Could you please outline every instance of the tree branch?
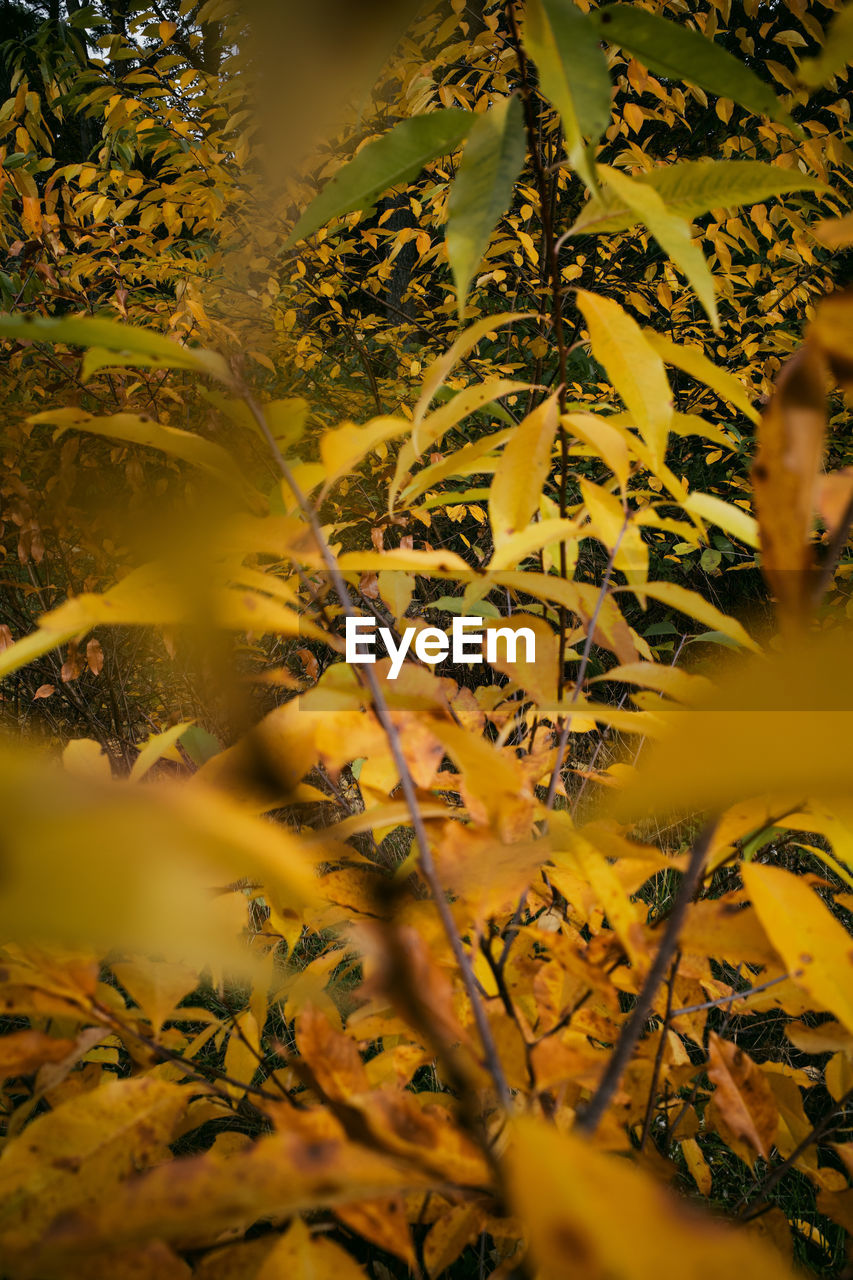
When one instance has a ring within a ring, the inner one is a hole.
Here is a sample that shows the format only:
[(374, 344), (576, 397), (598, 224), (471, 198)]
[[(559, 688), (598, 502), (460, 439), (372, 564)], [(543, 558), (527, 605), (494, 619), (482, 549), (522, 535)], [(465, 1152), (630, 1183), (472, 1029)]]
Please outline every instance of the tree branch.
[(677, 947), (680, 933), (689, 904), (700, 884), (707, 853), (716, 825), (712, 820), (701, 831), (692, 848), (675, 903), (666, 923), (663, 939), (638, 997), (636, 1005), (623, 1029), (600, 1084), (587, 1105), (579, 1114), (574, 1127), (587, 1136), (595, 1132), (619, 1084), (621, 1078), (641, 1037), (659, 987), (663, 980)]
[[(487, 1068), (502, 1106), (509, 1106), (510, 1094), (482, 999), (478, 990), (471, 960), (458, 934), (449, 904), (438, 878), (417, 796), (415, 784), (403, 753), (398, 730), (394, 723), (378, 677), (370, 664), (356, 669), (369, 692), (375, 713), (386, 735), (411, 819), (419, 854), (420, 867), (436, 905), (443, 929), (458, 967), (473, 1013)], [(358, 617), (345, 581), (325, 537), (317, 515), (298, 485), (271, 431), (261, 408), (245, 387), (242, 396), (263, 435), (285, 481), (292, 492), (313, 534), (325, 566), (345, 614), (350, 617)]]

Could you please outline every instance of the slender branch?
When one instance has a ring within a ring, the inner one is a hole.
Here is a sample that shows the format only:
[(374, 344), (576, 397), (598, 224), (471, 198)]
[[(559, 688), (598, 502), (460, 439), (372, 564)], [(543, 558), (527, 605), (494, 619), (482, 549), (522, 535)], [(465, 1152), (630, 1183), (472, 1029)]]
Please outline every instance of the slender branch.
[[(238, 1080), (210, 1064), (198, 1062), (191, 1063), (183, 1056), (170, 1050), (114, 1016), (110, 1010), (96, 1001), (95, 1006), (102, 1020), (121, 1036), (137, 1040), (162, 1061), (174, 1064), (180, 1067), (187, 1077), (205, 1085), (215, 1094), (233, 1106), (235, 1100), (223, 1090), (217, 1089), (209, 1077), (271, 1102), (280, 1103), (280, 1098), (257, 1085)], [(297, 1106), (293, 1099), (284, 1094), (291, 1105)]]
[[(568, 511), (569, 437), (562, 420), (566, 404), (567, 358), (568, 351), (562, 315), (563, 305), (560, 269), (553, 224), (553, 208), (548, 176), (540, 151), (534, 95), (530, 80), (529, 65), (517, 22), (514, 0), (506, 0), (506, 16), (518, 65), (528, 144), (538, 189), (543, 233), (543, 260), (545, 283), (549, 274), (551, 281), (551, 317), (558, 358), (558, 386), (560, 459), (559, 504), (560, 518), (565, 519)], [(558, 682), (558, 697), (563, 691), (568, 612), (564, 605), (559, 605), (560, 628)], [(560, 542), (560, 577), (568, 581), (568, 564), (565, 541)], [(544, 315), (545, 300), (543, 295), (541, 307)]]
[[(394, 723), (378, 677), (370, 665), (358, 666), (357, 675), (365, 682), (376, 715), (385, 733), (411, 819), (419, 854), (420, 867), (434, 900), (444, 931), (458, 967), (474, 1016), (488, 1071), (492, 1078), (500, 1103), (505, 1107), (509, 1105), (510, 1094), (482, 999), (478, 990), (471, 960), (457, 932), (451, 909), (438, 877), (420, 807), (414, 781), (403, 753), (398, 730)], [(247, 390), (243, 389), (242, 396), (263, 435), (285, 481), (292, 492), (313, 534), (325, 566), (345, 614), (350, 617), (358, 617), (346, 583), (325, 537), (317, 515), (299, 486), (271, 431), (261, 408)]]
[(667, 1000), (663, 1023), (654, 1062), (640, 1144), (640, 1151), (644, 1149), (650, 1132), (659, 1075), (667, 1040), (667, 1034), (671, 1017), (675, 978), (681, 955), (680, 950), (674, 957), (667, 982)]
[[(589, 624), (572, 695), (568, 704), (570, 708), (577, 700), (585, 677), (590, 657), (596, 626), (604, 601), (617, 554), (629, 522), (630, 514), (626, 511), (622, 526), (611, 551), (605, 570), (595, 608)], [(551, 777), (546, 802), (546, 810), (550, 812), (555, 802), (557, 788), (565, 756), (573, 716), (569, 713), (562, 728), (558, 744), (557, 756)]]
[(837, 1127), (836, 1121), (843, 1117), (845, 1108), (853, 1099), (853, 1087), (838, 1100), (837, 1107), (826, 1114), (797, 1145), (787, 1158), (775, 1168), (760, 1186), (755, 1201), (744, 1203), (739, 1216), (744, 1221), (749, 1221), (758, 1216), (766, 1209), (769, 1192), (774, 1188), (785, 1174), (808, 1147), (824, 1138)]
[(723, 1006), (767, 989), (784, 981), (791, 977), (798, 977), (802, 971), (798, 971), (792, 975), (786, 973), (773, 979), (717, 999), (673, 1010), (669, 1016), (672, 1018)]
[(644, 1029), (660, 985), (663, 980), (677, 947), (679, 937), (689, 904), (700, 884), (706, 857), (716, 825), (712, 820), (702, 830), (693, 845), (678, 894), (668, 919), (660, 946), (638, 997), (636, 1005), (623, 1029), (603, 1077), (588, 1104), (579, 1115), (575, 1126), (581, 1134), (592, 1135), (597, 1128), (616, 1090)]

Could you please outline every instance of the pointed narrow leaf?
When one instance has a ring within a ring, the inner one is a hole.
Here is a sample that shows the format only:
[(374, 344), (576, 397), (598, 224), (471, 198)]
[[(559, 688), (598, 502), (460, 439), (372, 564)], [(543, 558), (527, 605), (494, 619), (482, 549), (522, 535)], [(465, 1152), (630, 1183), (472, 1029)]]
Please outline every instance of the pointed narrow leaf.
[(693, 491), (684, 503), (684, 510), (700, 519), (716, 526), (754, 549), (758, 547), (758, 531), (755, 519), (746, 511), (711, 494)]
[(514, 534), (526, 528), (538, 507), (541, 491), (550, 470), (552, 446), (559, 418), (556, 394), (552, 395), (524, 419), (516, 428), (505, 450), (491, 487), (490, 516), (495, 546), (499, 547)]
[(513, 321), (528, 318), (530, 313), (505, 312), (485, 317), (467, 327), (453, 343), (449, 349), (434, 360), (425, 371), (421, 393), (413, 411), (413, 421), (417, 425), (427, 412), (432, 401), (445, 379), (456, 363), (465, 358), (482, 339), (499, 328)]
[[(754, 204), (772, 197), (799, 191), (822, 191), (826, 186), (816, 178), (797, 169), (784, 169), (777, 165), (754, 161), (711, 160), (703, 159), (659, 166), (635, 176), (634, 181), (655, 190), (672, 213), (690, 219), (716, 208), (730, 209)], [(636, 222), (639, 216), (614, 190), (601, 192), (587, 201), (571, 229), (572, 233), (609, 233), (626, 229)]]
[(657, 191), (646, 184), (640, 183), (616, 169), (600, 166), (599, 173), (613, 192), (639, 217), (671, 260), (685, 275), (703, 306), (715, 330), (720, 329), (712, 275), (700, 247), (692, 238), (692, 229), (687, 221), (669, 209)]
[(310, 236), (333, 219), (355, 210), (367, 210), (388, 188), (411, 181), (430, 160), (454, 151), (467, 135), (476, 118), (471, 112), (449, 108), (401, 121), (380, 138), (362, 148), (355, 157), (341, 168), (305, 210), (285, 243), (285, 249)]
[(578, 291), (577, 302), (589, 329), (592, 354), (604, 367), (613, 385), (625, 404), (638, 430), (656, 459), (663, 459), (673, 409), (671, 392), (662, 360), (645, 337), (637, 322), (614, 301), (585, 291)]
[(239, 479), (234, 458), (221, 446), (191, 432), (161, 424), (144, 414), (120, 413), (103, 417), (94, 417), (83, 409), (69, 407), (50, 410), (31, 416), (27, 421), (33, 424), (47, 423), (56, 426), (60, 431), (73, 430), (151, 448), (190, 463), (230, 484)]
[(494, 228), (511, 204), (515, 182), (523, 166), (526, 148), (522, 106), (519, 98), (513, 96), (501, 100), (485, 113), (477, 116), (466, 143), (458, 173), (451, 187), (448, 206), (447, 249), (457, 291), (458, 307), (461, 318), (471, 282), (484, 255)]
[(590, 188), (596, 189), (595, 170), (583, 139), (590, 138), (595, 144), (609, 124), (611, 111), (611, 84), (606, 60), (600, 47), (597, 33), (589, 18), (578, 9), (572, 0), (528, 0), (523, 41), (538, 69), (540, 89), (560, 114), (570, 162)]
[[(722, 612), (696, 592), (683, 587), (675, 582), (646, 582), (640, 587), (631, 587), (639, 597), (648, 596), (697, 620), (704, 626), (726, 635), (744, 648), (757, 652), (761, 651), (759, 646), (746, 631), (740, 622)], [(613, 591), (622, 591), (630, 588), (614, 587)]]
[(25, 315), (0, 315), (0, 337), (90, 347), (101, 347), (110, 351), (128, 353), (140, 357), (138, 361), (128, 360), (118, 362), (169, 368), (183, 368), (207, 374), (222, 382), (231, 383), (231, 376), (227, 364), (218, 354), (199, 347), (184, 346), (156, 332), (98, 317), (78, 316), (56, 318)]
[(781, 122), (788, 122), (788, 116), (772, 89), (723, 47), (696, 31), (632, 5), (614, 4), (590, 15), (602, 38), (630, 53), (651, 70), (668, 78), (687, 80), (714, 94), (730, 98), (755, 114), (768, 116)]
[(415, 463), (423, 452), (437, 445), (446, 432), (470, 414), (484, 411), (492, 401), (525, 389), (526, 384), (505, 379), (492, 378), (465, 388), (426, 417), (415, 422), (410, 439), (404, 442), (398, 454), (394, 477), (389, 490), (389, 511), (393, 510), (400, 490)]
[(673, 365), (701, 382), (738, 409), (753, 422), (757, 422), (760, 416), (752, 406), (747, 390), (734, 375), (714, 364), (698, 346), (677, 344), (666, 337), (646, 328), (644, 335), (667, 364)]

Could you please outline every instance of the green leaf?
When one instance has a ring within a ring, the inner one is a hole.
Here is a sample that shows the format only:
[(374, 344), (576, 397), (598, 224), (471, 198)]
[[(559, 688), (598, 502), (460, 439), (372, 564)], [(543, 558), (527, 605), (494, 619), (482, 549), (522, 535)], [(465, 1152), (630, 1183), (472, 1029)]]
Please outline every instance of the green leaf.
[(716, 644), (733, 649), (738, 649), (741, 647), (732, 638), (719, 631), (714, 630), (701, 633), (701, 634), (688, 638), (687, 643), (711, 643)]
[(222, 744), (215, 736), (199, 725), (189, 725), (180, 736), (180, 743), (194, 764), (200, 767), (223, 750)]
[[(515, 419), (496, 401), (491, 401), (483, 406), (482, 412), (499, 421), (511, 427), (515, 425)], [(460, 389), (445, 386), (438, 389), (433, 399), (441, 404), (448, 402), (460, 393)]]
[(693, 241), (691, 226), (684, 218), (671, 211), (658, 192), (648, 185), (637, 181), (616, 169), (600, 165), (598, 172), (607, 185), (642, 221), (671, 260), (687, 277), (715, 329), (720, 330), (712, 275), (699, 245)]
[(826, 34), (823, 48), (817, 57), (803, 60), (797, 70), (799, 81), (812, 88), (823, 86), (853, 61), (853, 4), (848, 4), (834, 16)]
[(597, 142), (609, 123), (611, 112), (611, 83), (606, 60), (600, 47), (597, 33), (589, 18), (576, 7), (572, 0), (528, 0), (523, 40), (524, 44), (537, 66), (541, 91), (551, 102), (560, 114), (570, 162), (591, 189), (597, 188), (592, 158), (583, 140), (588, 137)]
[[(461, 615), (467, 614), (468, 608), (464, 597), (443, 596), (428, 605), (429, 610)], [(476, 607), (479, 615), (496, 618), (502, 617), (499, 610), (488, 601), (479, 601)]]
[(679, 634), (678, 630), (669, 619), (653, 624), (644, 630), (642, 633), (645, 638), (675, 635)]
[(696, 31), (632, 5), (614, 4), (589, 15), (602, 38), (630, 53), (651, 70), (668, 78), (687, 80), (716, 95), (728, 97), (758, 115), (765, 115), (784, 123), (793, 124), (772, 89), (726, 49)]
[[(660, 166), (635, 176), (634, 181), (654, 189), (664, 202), (671, 213), (690, 219), (716, 208), (732, 208), (756, 203), (772, 197), (802, 190), (825, 190), (825, 185), (816, 178), (799, 171), (757, 161), (699, 160)], [(610, 233), (626, 229), (635, 224), (639, 216), (614, 190), (603, 191), (586, 202), (570, 233)]]
[(430, 160), (454, 151), (468, 134), (476, 118), (471, 112), (449, 108), (401, 121), (379, 139), (367, 145), (335, 174), (303, 213), (284, 245), (286, 249), (313, 234), (333, 219), (355, 210), (367, 210), (388, 188), (410, 182)]
[(138, 358), (121, 358), (116, 364), (152, 365), (163, 368), (182, 368), (206, 374), (225, 384), (232, 382), (230, 370), (221, 356), (204, 348), (184, 346), (155, 332), (102, 318), (83, 316), (56, 318), (24, 314), (0, 316), (0, 336), (14, 339), (100, 348)]
[(460, 319), (470, 284), (486, 250), (492, 231), (511, 204), (515, 182), (524, 163), (526, 148), (522, 105), (515, 96), (502, 99), (486, 112), (477, 116), (466, 143), (458, 173), (450, 189), (448, 226), (446, 234), (448, 253), (456, 286)]

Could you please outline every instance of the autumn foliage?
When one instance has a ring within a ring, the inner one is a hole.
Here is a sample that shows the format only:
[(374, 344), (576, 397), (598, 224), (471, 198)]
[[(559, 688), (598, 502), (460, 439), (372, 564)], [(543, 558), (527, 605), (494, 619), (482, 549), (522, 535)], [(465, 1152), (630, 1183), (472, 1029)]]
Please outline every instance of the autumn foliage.
[[(853, 1229), (853, 831), (851, 603), (853, 296), (843, 288), (852, 242), (849, 87), (853, 8), (810, 0), (666, 0), (602, 5), (579, 0), (275, 6), (165, 3), (5, 7), (11, 29), (0, 49), (0, 358), (3, 370), (0, 633), (0, 1279), (26, 1280), (273, 1280), (278, 1276), (640, 1280), (852, 1274), (846, 1233)], [(491, 663), (346, 661), (346, 619), (449, 634), (460, 615), (535, 636), (536, 660), (500, 639)]]

